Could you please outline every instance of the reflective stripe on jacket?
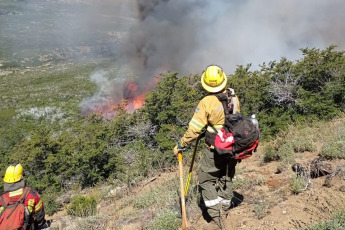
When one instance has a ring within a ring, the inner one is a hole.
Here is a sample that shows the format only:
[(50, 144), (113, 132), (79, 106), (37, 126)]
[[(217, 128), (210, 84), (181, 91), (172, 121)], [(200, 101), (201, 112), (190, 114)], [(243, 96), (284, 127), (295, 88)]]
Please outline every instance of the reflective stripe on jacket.
[[(216, 96), (211, 94), (203, 98), (199, 103), (189, 124), (189, 126), (183, 137), (181, 138), (180, 142), (183, 147), (190, 145), (193, 140), (197, 138), (200, 134), (202, 130), (207, 124), (211, 124), (215, 129), (220, 130), (224, 124), (225, 118), (223, 106)], [(234, 104), (235, 112), (240, 113), (240, 108), (239, 101), (236, 95), (232, 99), (232, 103)], [(214, 134), (214, 129), (208, 126), (206, 130)]]
[[(40, 197), (38, 193), (38, 192), (33, 189), (32, 188), (26, 197), (24, 203), (31, 215), (32, 213), (34, 217), (34, 220), (38, 226), (44, 225), (45, 221), (45, 214), (43, 202)], [(24, 188), (21, 188), (17, 190), (8, 192), (2, 195), (13, 201), (17, 201), (25, 191), (24, 189), (28, 189), (28, 187)], [(0, 213), (3, 209), (1, 200), (0, 201)]]

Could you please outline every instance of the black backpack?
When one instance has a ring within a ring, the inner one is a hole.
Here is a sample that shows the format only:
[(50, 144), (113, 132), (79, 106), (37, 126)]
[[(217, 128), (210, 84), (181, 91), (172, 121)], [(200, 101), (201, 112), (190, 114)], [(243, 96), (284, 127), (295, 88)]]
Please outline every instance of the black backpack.
[(232, 148), (233, 153), (237, 154), (242, 152), (250, 148), (259, 138), (259, 132), (258, 128), (254, 125), (250, 118), (238, 113), (239, 114), (229, 114), (228, 118), (225, 119), (224, 129), (227, 131), (232, 133), (234, 137), (234, 144)]
[[(225, 121), (221, 132), (212, 135), (212, 145), (214, 145), (216, 150), (219, 154), (229, 154), (233, 156), (237, 159), (243, 159), (251, 156), (253, 151), (255, 151), (258, 145), (259, 139), (259, 129), (253, 123), (250, 118), (243, 115), (239, 113), (233, 114), (230, 113), (232, 109), (229, 104), (233, 95), (227, 89), (227, 93), (219, 93), (215, 95), (221, 103), (222, 103), (225, 115)], [(230, 138), (232, 136), (233, 140)], [(225, 142), (228, 141), (228, 143)]]

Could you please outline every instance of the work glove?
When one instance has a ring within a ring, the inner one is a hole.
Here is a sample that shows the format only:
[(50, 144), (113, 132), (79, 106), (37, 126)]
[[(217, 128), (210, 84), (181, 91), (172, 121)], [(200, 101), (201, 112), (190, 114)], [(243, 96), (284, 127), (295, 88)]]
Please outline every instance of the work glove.
[(175, 156), (176, 155), (177, 157), (178, 153), (183, 153), (181, 152), (185, 151), (186, 148), (181, 146), (180, 142), (178, 142), (176, 146), (175, 146), (173, 150)]

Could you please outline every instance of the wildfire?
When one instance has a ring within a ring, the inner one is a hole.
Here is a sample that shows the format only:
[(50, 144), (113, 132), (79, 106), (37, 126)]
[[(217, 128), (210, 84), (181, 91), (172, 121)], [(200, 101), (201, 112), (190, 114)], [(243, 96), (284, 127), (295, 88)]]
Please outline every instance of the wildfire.
[(84, 114), (100, 114), (107, 118), (113, 117), (120, 108), (124, 109), (131, 113), (140, 108), (145, 104), (145, 93), (142, 92), (147, 92), (152, 89), (156, 85), (157, 81), (151, 81), (154, 83), (147, 84), (144, 90), (134, 81), (128, 81), (123, 84), (122, 91), (122, 98), (120, 98), (120, 95), (109, 95), (106, 97), (98, 98), (91, 108), (84, 108)]
[(126, 109), (128, 112), (132, 112), (135, 110), (140, 108), (144, 105), (145, 101), (145, 93), (140, 93), (141, 91), (138, 85), (135, 81), (129, 81), (124, 84), (123, 91), (123, 96), (124, 98), (128, 103), (126, 107)]
[(98, 86), (101, 90), (97, 93), (81, 102), (81, 113), (83, 116), (87, 116), (91, 114), (99, 114), (106, 118), (112, 119), (111, 118), (117, 115), (116, 114), (120, 111), (125, 109), (127, 112), (132, 113), (136, 110), (141, 108), (145, 103), (146, 93), (150, 91), (155, 88), (156, 84), (161, 80), (162, 75), (156, 76), (150, 80), (141, 83), (137, 81), (133, 80), (122, 83), (107, 80), (104, 76), (103, 72), (94, 74), (92, 79), (97, 82), (99, 82)]
[(135, 98), (134, 99), (132, 104), (133, 104), (134, 109), (138, 109), (142, 107), (145, 103), (145, 94), (142, 94), (140, 95)]

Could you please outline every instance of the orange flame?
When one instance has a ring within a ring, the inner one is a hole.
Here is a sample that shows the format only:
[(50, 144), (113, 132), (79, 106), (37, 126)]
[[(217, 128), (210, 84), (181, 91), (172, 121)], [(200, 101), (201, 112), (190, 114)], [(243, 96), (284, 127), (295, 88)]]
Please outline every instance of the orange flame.
[(146, 93), (153, 89), (160, 80), (161, 79), (158, 75), (150, 81), (146, 82), (145, 86), (139, 85), (134, 81), (129, 81), (124, 83), (122, 88), (123, 92), (123, 98), (114, 98), (110, 96), (107, 98), (102, 98), (105, 100), (100, 101), (97, 107), (92, 108), (92, 113), (97, 114), (103, 115), (103, 117), (110, 118), (114, 117), (119, 109), (124, 109), (128, 112), (131, 113), (140, 108), (145, 104), (145, 99)]
[(145, 94), (142, 94), (140, 95), (135, 98), (134, 99), (132, 103), (134, 108), (134, 109), (138, 109), (142, 107), (145, 103)]

